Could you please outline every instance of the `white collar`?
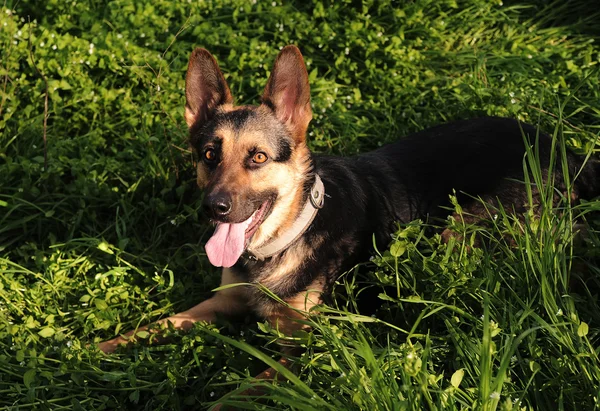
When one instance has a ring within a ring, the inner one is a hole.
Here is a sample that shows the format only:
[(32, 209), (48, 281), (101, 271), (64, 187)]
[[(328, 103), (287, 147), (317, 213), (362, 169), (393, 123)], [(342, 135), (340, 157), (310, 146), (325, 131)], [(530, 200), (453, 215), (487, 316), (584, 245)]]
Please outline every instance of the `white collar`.
[(308, 228), (313, 221), (319, 209), (323, 207), (325, 196), (324, 184), (318, 174), (315, 174), (315, 181), (308, 197), (301, 212), (291, 226), (281, 235), (254, 249), (247, 249), (246, 253), (248, 258), (252, 260), (264, 260), (284, 250), (299, 238)]

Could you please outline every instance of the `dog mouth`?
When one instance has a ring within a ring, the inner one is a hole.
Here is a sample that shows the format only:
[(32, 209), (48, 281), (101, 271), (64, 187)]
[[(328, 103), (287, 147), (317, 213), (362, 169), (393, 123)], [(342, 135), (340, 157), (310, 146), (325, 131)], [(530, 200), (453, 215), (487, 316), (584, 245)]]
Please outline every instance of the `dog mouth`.
[(270, 213), (272, 209), (273, 199), (268, 199), (259, 206), (251, 215), (248, 219), (238, 223), (232, 223), (218, 222), (214, 233), (205, 246), (206, 253), (212, 265), (219, 267), (230, 267), (235, 264), (246, 249), (252, 237)]
[(252, 237), (270, 213), (272, 204), (274, 202), (270, 199), (261, 204), (261, 206), (251, 215), (250, 219), (250, 223), (249, 227), (245, 230), (245, 248), (247, 247)]

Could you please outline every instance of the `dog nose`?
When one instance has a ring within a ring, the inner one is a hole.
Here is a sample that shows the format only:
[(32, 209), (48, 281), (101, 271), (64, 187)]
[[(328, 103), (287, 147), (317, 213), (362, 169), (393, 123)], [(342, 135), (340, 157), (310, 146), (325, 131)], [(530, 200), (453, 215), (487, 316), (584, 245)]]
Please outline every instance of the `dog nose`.
[(206, 196), (203, 202), (204, 211), (208, 214), (213, 218), (224, 218), (231, 212), (232, 208), (232, 200), (229, 196), (222, 194), (215, 194)]

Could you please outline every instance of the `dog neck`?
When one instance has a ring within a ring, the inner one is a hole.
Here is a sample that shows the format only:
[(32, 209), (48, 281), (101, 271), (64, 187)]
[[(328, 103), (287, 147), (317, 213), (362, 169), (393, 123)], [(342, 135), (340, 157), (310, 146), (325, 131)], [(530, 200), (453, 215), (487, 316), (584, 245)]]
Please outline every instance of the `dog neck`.
[(318, 174), (315, 174), (315, 180), (309, 194), (301, 211), (290, 227), (279, 236), (256, 248), (246, 250), (247, 258), (262, 261), (286, 249), (300, 237), (308, 228), (313, 221), (319, 209), (323, 207), (325, 196), (324, 184)]

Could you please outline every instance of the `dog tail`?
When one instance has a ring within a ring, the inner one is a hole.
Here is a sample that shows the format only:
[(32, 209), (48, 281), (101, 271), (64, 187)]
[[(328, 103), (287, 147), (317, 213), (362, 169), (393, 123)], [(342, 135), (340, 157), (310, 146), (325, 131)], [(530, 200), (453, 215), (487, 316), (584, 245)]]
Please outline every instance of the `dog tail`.
[(600, 158), (592, 157), (594, 158), (589, 159), (581, 173), (580, 178), (577, 183), (579, 193), (579, 197), (588, 200), (590, 200), (600, 196)]

